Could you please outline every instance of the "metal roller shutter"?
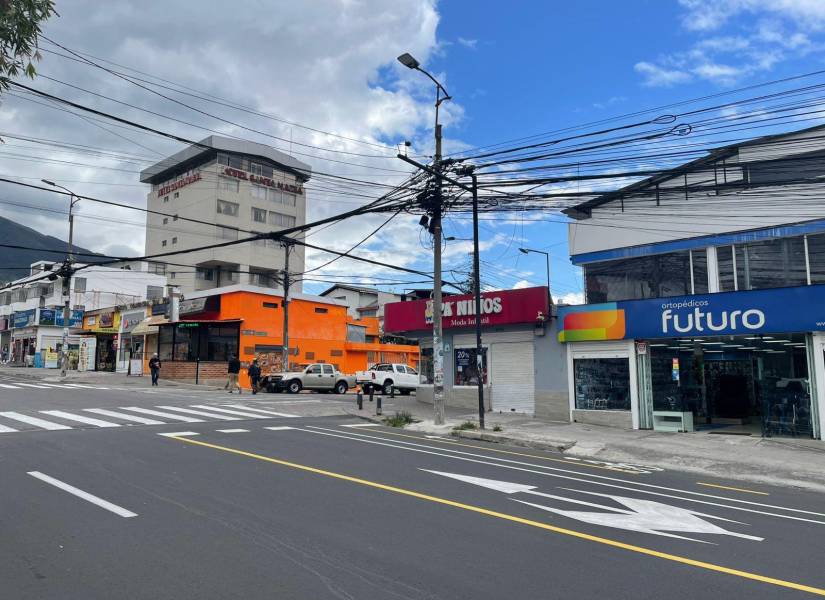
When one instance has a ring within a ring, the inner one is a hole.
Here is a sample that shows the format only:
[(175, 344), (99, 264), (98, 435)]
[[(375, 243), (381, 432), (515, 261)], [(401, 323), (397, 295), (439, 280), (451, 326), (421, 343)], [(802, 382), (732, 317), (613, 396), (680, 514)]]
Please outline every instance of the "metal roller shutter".
[(511, 412), (535, 414), (534, 347), (532, 342), (492, 343), (491, 377), (490, 381), (492, 390), (492, 410), (496, 412)]

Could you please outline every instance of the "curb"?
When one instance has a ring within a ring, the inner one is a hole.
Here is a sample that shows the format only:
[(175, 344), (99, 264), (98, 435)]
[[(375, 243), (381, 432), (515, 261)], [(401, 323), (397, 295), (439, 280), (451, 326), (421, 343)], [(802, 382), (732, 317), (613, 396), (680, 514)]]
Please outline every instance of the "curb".
[(460, 430), (449, 432), (452, 437), (482, 441), (493, 443), (501, 443), (521, 447), (539, 450), (546, 450), (558, 452), (564, 452), (574, 446), (577, 442), (565, 441), (557, 441), (543, 442), (516, 438), (508, 436), (470, 430)]

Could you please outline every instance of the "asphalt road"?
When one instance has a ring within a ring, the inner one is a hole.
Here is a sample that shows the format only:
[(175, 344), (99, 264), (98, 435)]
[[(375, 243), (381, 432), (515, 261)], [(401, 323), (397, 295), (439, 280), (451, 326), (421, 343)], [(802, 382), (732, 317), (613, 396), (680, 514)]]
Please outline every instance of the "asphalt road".
[[(0, 434), (0, 597), (11, 599), (327, 599), (740, 598), (769, 599), (825, 596), (825, 571), (822, 566), (825, 502), (822, 496), (793, 489), (757, 487), (632, 465), (593, 463), (556, 454), (423, 436), (335, 415), (340, 398), (319, 395), (250, 397), (162, 390), (155, 394), (134, 390), (52, 388), (0, 389), (0, 424), (11, 430)], [(8, 412), (36, 418), (68, 428), (50, 429), (8, 417)], [(136, 411), (134, 407), (198, 419), (187, 422)], [(79, 415), (97, 419), (109, 425), (72, 421)], [(161, 422), (154, 425), (127, 420), (129, 416)], [(180, 410), (211, 411), (212, 418)]]

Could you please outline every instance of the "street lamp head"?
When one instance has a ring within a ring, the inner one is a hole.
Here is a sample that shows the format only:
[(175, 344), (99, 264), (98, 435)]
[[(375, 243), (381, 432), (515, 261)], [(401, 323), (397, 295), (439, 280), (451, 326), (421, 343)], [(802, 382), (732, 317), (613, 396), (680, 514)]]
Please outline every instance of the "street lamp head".
[(397, 59), (400, 63), (408, 68), (413, 69), (419, 68), (420, 64), (410, 53), (405, 53), (397, 57)]
[(44, 179), (41, 179), (41, 182), (51, 186), (56, 186), (56, 183), (52, 181)]
[(524, 254), (529, 254), (530, 250), (529, 250), (525, 248), (519, 248), (519, 251)]

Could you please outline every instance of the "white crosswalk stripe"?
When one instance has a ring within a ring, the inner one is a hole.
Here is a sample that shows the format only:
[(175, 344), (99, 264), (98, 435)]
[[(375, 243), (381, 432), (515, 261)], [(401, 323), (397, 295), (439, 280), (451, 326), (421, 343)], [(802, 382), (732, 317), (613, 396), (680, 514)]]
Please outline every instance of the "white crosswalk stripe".
[(6, 426), (0, 425), (0, 433), (9, 433), (18, 432), (18, 430)]
[(32, 388), (44, 389), (48, 389), (48, 387), (44, 385), (40, 385), (27, 383), (19, 382), (14, 382), (16, 386), (17, 385)]
[(159, 405), (158, 408), (179, 412), (212, 418), (220, 420), (232, 421), (237, 420), (243, 420), (239, 417), (231, 417), (227, 415), (224, 415), (213, 412), (209, 412), (180, 407)]
[(163, 425), (165, 422), (147, 418), (106, 409), (95, 408), (82, 409), (87, 412), (89, 412), (115, 418), (122, 420), (148, 425)]
[(99, 427), (120, 427), (119, 424), (110, 422), (81, 415), (77, 415), (59, 410), (45, 410), (40, 412), (47, 415), (71, 421), (74, 421)]
[(203, 422), (203, 420), (176, 414), (148, 409), (140, 407), (119, 407), (123, 410), (128, 410), (158, 417), (166, 418), (178, 421), (193, 423), (198, 422)]
[(65, 385), (71, 387), (76, 388), (91, 389), (102, 390), (108, 390), (111, 388), (100, 386), (93, 386), (81, 384), (67, 384)]
[(236, 410), (225, 409), (214, 406), (204, 405), (190, 405), (195, 408), (206, 409), (212, 411), (245, 417), (250, 418), (265, 419), (269, 417), (263, 415), (250, 413), (251, 412), (243, 412)]
[(63, 430), (72, 429), (72, 427), (56, 423), (35, 417), (34, 417), (11, 411), (0, 412), (0, 416), (38, 427), (49, 430)]
[(19, 386), (15, 385), (6, 384), (0, 383), (0, 387), (8, 389), (20, 389)]
[(276, 416), (288, 418), (299, 417), (296, 415), (254, 408), (239, 404), (222, 404), (222, 406), (237, 408), (242, 408), (244, 411), (256, 413), (262, 413), (269, 416)]

